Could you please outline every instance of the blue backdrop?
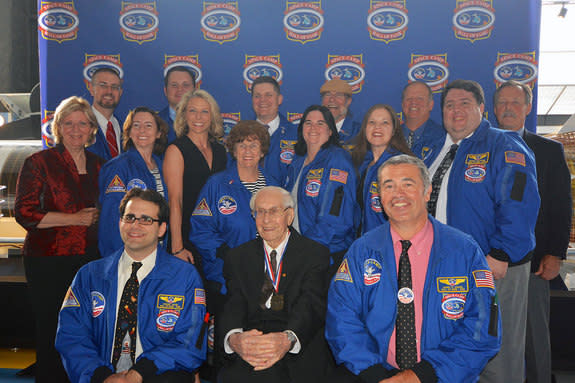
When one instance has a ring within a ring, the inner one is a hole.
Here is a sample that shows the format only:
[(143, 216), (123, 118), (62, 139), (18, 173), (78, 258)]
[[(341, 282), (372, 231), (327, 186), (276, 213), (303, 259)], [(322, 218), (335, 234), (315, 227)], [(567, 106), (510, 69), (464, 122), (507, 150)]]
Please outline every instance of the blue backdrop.
[[(196, 0), (158, 0), (154, 1), (86, 0), (56, 2), (40, 0), (38, 6), (39, 44), (42, 112), (46, 122), (61, 99), (77, 94), (91, 100), (86, 84), (92, 72), (100, 66), (109, 65), (120, 69), (124, 82), (124, 93), (115, 114), (121, 121), (131, 108), (144, 104), (160, 111), (167, 103), (163, 91), (163, 74), (170, 65), (189, 65), (196, 73), (201, 86), (216, 98), (229, 125), (235, 119), (254, 119), (248, 86), (259, 75), (272, 75), (281, 81), (284, 103), (279, 110), (295, 119), (308, 105), (320, 102), (319, 88), (327, 78), (340, 77), (351, 83), (355, 92), (351, 108), (355, 119), (361, 120), (364, 112), (374, 103), (388, 103), (401, 112), (401, 89), (410, 81), (418, 79), (428, 82), (436, 92), (433, 119), (440, 121), (439, 93), (447, 82), (459, 78), (472, 79), (481, 83), (486, 93), (488, 118), (494, 122), (491, 97), (498, 82), (512, 78), (532, 85), (536, 83), (541, 0), (461, 0), (421, 1), (327, 0), (312, 2), (277, 0), (200, 1)], [(535, 130), (536, 114), (535, 109), (528, 122), (528, 129)], [(50, 134), (49, 123), (45, 123), (42, 132)]]

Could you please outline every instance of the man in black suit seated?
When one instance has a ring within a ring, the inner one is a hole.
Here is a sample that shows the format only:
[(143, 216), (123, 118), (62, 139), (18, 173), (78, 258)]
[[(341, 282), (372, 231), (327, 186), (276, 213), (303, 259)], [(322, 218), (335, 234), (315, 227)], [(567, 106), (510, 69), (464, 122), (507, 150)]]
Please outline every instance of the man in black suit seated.
[(294, 218), (294, 203), (289, 193), (282, 188), (270, 186), (260, 190), (251, 198), (250, 205), (260, 237), (233, 249), (225, 257), (224, 274), (228, 289), (228, 298), (217, 325), (226, 357), (218, 382), (296, 382), (316, 381), (324, 372), (325, 363), (329, 358), (323, 335), (327, 293), (326, 278), (329, 261), (329, 250), (318, 243), (302, 236), (290, 226)]
[(571, 176), (565, 160), (562, 145), (558, 142), (542, 137), (525, 129), (525, 120), (532, 107), (532, 92), (528, 86), (514, 81), (509, 81), (499, 86), (494, 95), (494, 111), (501, 128), (515, 131), (519, 134), (534, 153), (536, 161), (537, 178), (541, 204), (535, 229), (536, 245), (531, 263), (531, 271), (528, 290), (526, 345), (525, 349), (527, 382), (551, 382), (551, 356), (549, 332), (549, 312), (550, 308), (549, 281), (557, 277), (562, 261), (566, 256), (570, 233), (572, 204), (571, 195)]

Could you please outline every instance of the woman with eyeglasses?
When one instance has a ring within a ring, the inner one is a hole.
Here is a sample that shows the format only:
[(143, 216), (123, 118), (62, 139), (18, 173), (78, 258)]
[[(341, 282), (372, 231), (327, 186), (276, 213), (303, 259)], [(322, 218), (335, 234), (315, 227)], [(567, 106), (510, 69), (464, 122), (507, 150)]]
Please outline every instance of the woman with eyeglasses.
[(105, 164), (100, 173), (99, 182), (101, 214), (99, 225), (99, 237), (98, 244), (101, 256), (107, 256), (124, 246), (120, 234), (118, 224), (120, 218), (119, 211), (120, 202), (126, 193), (133, 188), (150, 189), (157, 191), (167, 199), (168, 195), (164, 180), (162, 167), (163, 163), (162, 157), (166, 147), (168, 126), (158, 115), (155, 111), (147, 107), (141, 106), (129, 112), (123, 126), (123, 153)]
[(93, 141), (99, 126), (89, 103), (80, 97), (71, 97), (62, 101), (56, 109), (52, 125), (56, 146), (33, 154), (26, 159), (18, 177), (15, 205), (15, 218), (27, 231), (23, 249), (25, 270), (36, 324), (36, 382), (67, 382), (68, 379), (54, 345), (59, 310), (69, 285), (78, 269), (91, 260), (98, 258), (97, 242), (98, 200), (98, 175), (104, 160), (85, 149)]
[(329, 247), (332, 259), (331, 263), (337, 267), (341, 263), (344, 254), (355, 238), (355, 228), (359, 217), (356, 200), (356, 174), (349, 153), (340, 146), (339, 137), (333, 116), (328, 108), (320, 105), (312, 105), (305, 110), (298, 127), (298, 139), (295, 149), (296, 156), (289, 167), (286, 189), (291, 192), (297, 207), (293, 226), (303, 235)]
[(365, 115), (352, 154), (354, 164), (358, 170), (360, 181), (358, 187), (357, 198), (362, 212), (361, 223), (358, 233), (360, 235), (384, 223), (387, 219), (381, 205), (379, 194), (378, 169), (387, 159), (400, 154), (412, 154), (402, 133), (399, 119), (391, 106), (382, 104), (376, 104), (369, 109)]

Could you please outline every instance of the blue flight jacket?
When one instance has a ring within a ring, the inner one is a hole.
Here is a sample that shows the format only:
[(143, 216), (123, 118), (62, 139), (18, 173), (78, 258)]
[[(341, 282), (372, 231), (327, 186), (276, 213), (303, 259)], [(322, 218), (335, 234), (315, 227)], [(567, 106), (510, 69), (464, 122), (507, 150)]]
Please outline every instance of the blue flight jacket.
[(265, 174), (276, 179), (279, 184), (283, 184), (288, 172), (288, 167), (291, 163), (295, 155), (295, 147), (298, 137), (298, 127), (290, 122), (281, 114), (279, 114), (280, 120), (279, 125), (277, 129), (270, 138), (270, 146), (269, 151), (264, 160), (264, 166)]
[[(322, 244), (329, 247), (331, 253), (347, 250), (355, 238), (357, 225), (359, 224), (360, 213), (356, 198), (357, 188), (357, 176), (350, 155), (346, 150), (336, 146), (331, 146), (319, 151), (314, 160), (302, 170), (297, 193), (297, 209), (299, 228), (301, 234)], [(287, 191), (292, 191), (306, 157), (296, 155), (289, 169), (285, 187)]]
[(339, 134), (340, 142), (342, 146), (346, 147), (346, 149), (354, 144), (353, 140), (357, 135), (361, 129), (361, 122), (356, 121), (352, 117), (352, 113), (348, 110), (347, 114), (341, 129), (340, 128)]
[[(105, 135), (99, 126), (96, 133), (95, 142), (86, 148), (89, 151), (101, 157), (106, 161), (110, 160), (112, 158)], [(122, 152), (122, 147), (121, 143), (118, 148), (120, 155)], [(120, 122), (120, 128), (122, 125)], [(119, 142), (122, 142), (121, 138)]]
[[(422, 299), (421, 360), (432, 365), (439, 382), (475, 382), (487, 362), (499, 351), (501, 340), (501, 325), (495, 300), (495, 290), (492, 276), (482, 251), (471, 237), (428, 216), (433, 226), (434, 237), (429, 260)], [(328, 296), (328, 305), (326, 321), (326, 337), (337, 363), (344, 363), (348, 369), (368, 382), (381, 380), (395, 368), (387, 363), (389, 342), (396, 322), (398, 287), (397, 267), (390, 230), (391, 225), (387, 222), (357, 239), (349, 250), (332, 281)]]
[(363, 172), (367, 170), (363, 185), (363, 195), (359, 197), (363, 199), (363, 208), (361, 220), (361, 235), (387, 221), (380, 199), (379, 192), (380, 190), (378, 182), (378, 169), (386, 160), (402, 153), (392, 148), (388, 148), (380, 157), (375, 164), (368, 168), (369, 164), (373, 161), (373, 151), (368, 151), (364, 160), (359, 169), (360, 180)]
[[(203, 325), (205, 310), (205, 294), (199, 274), (194, 266), (179, 259), (158, 248), (155, 268), (140, 282), (138, 312), (138, 334), (143, 351), (136, 362), (146, 359), (154, 363), (158, 374), (174, 370), (194, 371), (202, 364), (206, 356), (206, 338)], [(65, 368), (72, 382), (89, 383), (96, 369), (107, 368), (114, 371), (111, 361), (115, 332), (115, 323), (117, 314), (118, 264), (123, 248), (111, 255), (89, 263), (81, 268), (72, 282), (60, 311), (58, 331), (56, 337), (55, 345), (61, 356)]]
[(177, 137), (173, 126), (174, 122), (170, 116), (170, 107), (169, 105), (165, 107), (165, 108), (158, 112), (159, 117), (161, 117), (168, 125), (167, 143), (168, 145), (172, 143)]
[[(221, 247), (233, 248), (248, 241), (256, 238), (257, 232), (255, 221), (252, 215), (249, 204), (252, 195), (242, 184), (238, 174), (237, 162), (229, 162), (227, 169), (211, 176), (201, 190), (197, 200), (197, 204), (190, 218), (191, 228), (189, 238), (200, 254), (204, 276), (208, 280), (217, 282), (221, 284), (221, 293), (226, 294), (225, 280), (223, 276), (223, 255)], [(273, 178), (268, 177), (264, 171), (260, 168), (266, 179), (266, 186), (277, 185)]]
[[(428, 167), (431, 165), (441, 150), (445, 141), (446, 131), (441, 125), (430, 119), (428, 119), (423, 126), (417, 129), (411, 149), (415, 156), (423, 160)], [(403, 125), (402, 129), (407, 142), (408, 129)], [(422, 129), (421, 133), (418, 132)]]
[[(123, 247), (124, 245), (119, 232), (119, 222), (120, 216), (119, 207), (122, 199), (128, 191), (135, 187), (146, 189), (156, 190), (156, 181), (137, 149), (132, 147), (128, 151), (109, 161), (101, 168), (99, 175), (99, 199), (100, 207), (98, 245), (101, 255), (106, 256)], [(162, 158), (153, 153), (153, 158), (157, 164), (164, 187), (164, 195), (167, 201), (167, 189), (163, 179)], [(167, 241), (163, 241), (164, 249)]]
[(461, 141), (452, 165), (448, 182), (447, 215), (447, 224), (471, 235), (478, 243), (484, 252), (499, 260), (512, 263), (528, 262), (530, 253), (535, 247), (534, 231), (540, 204), (537, 182), (535, 162), (532, 152), (516, 133), (493, 128), (485, 118), (472, 136)]

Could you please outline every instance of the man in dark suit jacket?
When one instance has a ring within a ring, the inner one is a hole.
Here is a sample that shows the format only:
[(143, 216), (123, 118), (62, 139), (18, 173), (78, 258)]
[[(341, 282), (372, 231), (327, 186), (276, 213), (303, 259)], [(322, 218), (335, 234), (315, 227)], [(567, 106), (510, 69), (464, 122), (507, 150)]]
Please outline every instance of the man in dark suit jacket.
[(531, 111), (532, 103), (531, 89), (526, 85), (513, 81), (509, 81), (499, 86), (494, 95), (494, 111), (501, 128), (518, 132), (534, 153), (536, 160), (537, 178), (541, 204), (535, 229), (536, 243), (531, 264), (531, 271), (529, 283), (526, 343), (526, 369), (528, 382), (551, 382), (551, 355), (549, 335), (549, 309), (550, 305), (549, 288), (549, 280), (556, 278), (568, 247), (571, 222), (572, 203), (571, 196), (571, 176), (565, 160), (562, 145), (558, 142), (541, 137), (525, 129), (524, 125), (526, 117)]
[(323, 329), (325, 317), (327, 285), (327, 271), (329, 263), (329, 250), (318, 243), (302, 236), (296, 230), (289, 228), (294, 218), (294, 203), (289, 193), (278, 187), (265, 187), (255, 194), (250, 203), (260, 237), (231, 250), (226, 256), (224, 270), (228, 291), (228, 299), (224, 307), (223, 314), (216, 322), (227, 358), (219, 377), (218, 382), (264, 382), (317, 381), (317, 377), (323, 373), (322, 364), (329, 358), (323, 337)]

